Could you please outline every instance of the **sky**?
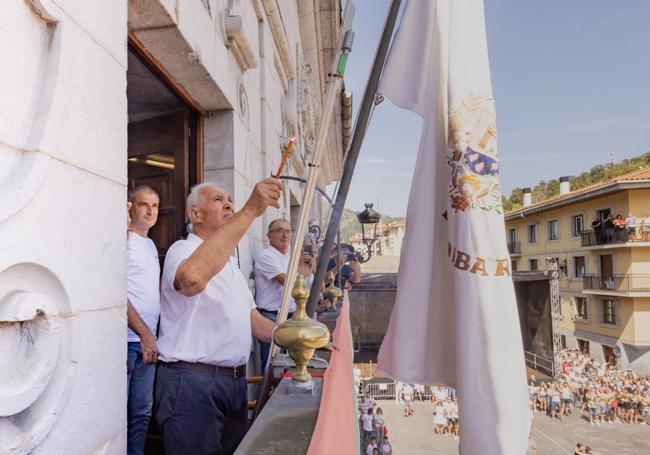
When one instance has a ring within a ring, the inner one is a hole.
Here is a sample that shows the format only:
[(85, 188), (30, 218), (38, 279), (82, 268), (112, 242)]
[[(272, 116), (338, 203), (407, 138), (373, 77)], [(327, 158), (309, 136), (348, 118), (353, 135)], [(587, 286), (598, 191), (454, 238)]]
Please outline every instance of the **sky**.
[[(650, 150), (650, 28), (650, 0), (485, 0), (487, 34), (493, 89), (496, 105), (501, 178), (504, 194), (509, 195), (513, 188), (532, 186), (543, 180), (578, 174), (598, 164), (621, 160)], [(396, 107), (387, 99), (375, 109), (359, 158), (346, 206), (355, 211), (363, 210), (363, 202), (373, 202), (382, 214), (405, 217), (409, 191), (423, 123), (417, 115)], [(355, 111), (359, 107), (390, 0), (354, 0), (356, 11), (353, 24), (355, 38), (345, 75), (346, 89), (353, 92)]]

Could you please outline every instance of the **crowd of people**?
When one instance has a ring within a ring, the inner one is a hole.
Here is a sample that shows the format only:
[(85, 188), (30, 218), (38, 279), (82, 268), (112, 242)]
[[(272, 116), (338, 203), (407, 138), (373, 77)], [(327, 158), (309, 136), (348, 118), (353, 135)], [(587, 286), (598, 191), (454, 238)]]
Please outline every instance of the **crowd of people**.
[(650, 213), (646, 212), (643, 217), (638, 218), (631, 213), (624, 219), (622, 215), (618, 214), (614, 217), (611, 213), (603, 218), (596, 218), (591, 224), (594, 234), (596, 242), (600, 244), (631, 241), (650, 241)]
[(404, 417), (409, 417), (413, 415), (414, 411), (411, 405), (414, 400), (423, 402), (429, 399), (433, 405), (433, 432), (436, 437), (440, 437), (444, 435), (450, 436), (457, 440), (459, 437), (459, 418), (457, 397), (455, 388), (440, 386), (426, 386), (419, 384), (411, 384), (396, 382), (396, 393), (399, 401), (404, 404)]
[(562, 421), (571, 413), (580, 412), (591, 425), (621, 423), (646, 425), (650, 420), (650, 376), (640, 376), (629, 370), (622, 370), (613, 363), (599, 363), (588, 355), (576, 350), (565, 349), (560, 353), (562, 362), (561, 380), (538, 383), (532, 375), (528, 385), (530, 410), (536, 413), (542, 413)]
[(371, 397), (361, 397), (358, 410), (360, 418), (361, 432), (361, 441), (363, 452), (367, 455), (390, 455), (394, 453), (388, 435), (388, 430), (381, 407), (377, 406), (375, 400)]

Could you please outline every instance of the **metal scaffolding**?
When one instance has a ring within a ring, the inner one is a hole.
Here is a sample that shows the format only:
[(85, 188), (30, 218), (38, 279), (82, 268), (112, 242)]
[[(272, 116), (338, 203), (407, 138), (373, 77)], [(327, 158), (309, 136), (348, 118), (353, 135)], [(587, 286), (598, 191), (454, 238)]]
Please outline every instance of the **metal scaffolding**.
[(558, 331), (558, 324), (562, 317), (560, 296), (559, 291), (559, 275), (560, 271), (558, 262), (558, 258), (552, 257), (546, 258), (547, 266), (546, 274), (550, 274), (549, 284), (550, 288), (551, 312), (551, 321), (553, 348), (553, 375), (554, 379), (559, 379), (562, 371), (561, 367), (560, 352), (562, 349), (562, 344), (561, 335)]

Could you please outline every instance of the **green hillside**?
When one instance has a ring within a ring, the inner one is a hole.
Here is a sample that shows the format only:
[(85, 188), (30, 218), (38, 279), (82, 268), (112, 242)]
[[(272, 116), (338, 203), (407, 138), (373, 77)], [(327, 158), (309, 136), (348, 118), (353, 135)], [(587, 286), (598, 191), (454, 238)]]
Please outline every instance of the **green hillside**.
[[(597, 182), (624, 174), (643, 168), (650, 167), (650, 151), (636, 157), (624, 160), (618, 163), (610, 164), (602, 164), (594, 166), (590, 170), (570, 178), (570, 189), (573, 190), (579, 189)], [(548, 181), (541, 180), (537, 185), (532, 188), (532, 202), (535, 203), (559, 194), (559, 179), (553, 179)], [(520, 208), (523, 202), (523, 188), (518, 187), (513, 189), (509, 197), (502, 196), (503, 206), (505, 211), (514, 210)]]

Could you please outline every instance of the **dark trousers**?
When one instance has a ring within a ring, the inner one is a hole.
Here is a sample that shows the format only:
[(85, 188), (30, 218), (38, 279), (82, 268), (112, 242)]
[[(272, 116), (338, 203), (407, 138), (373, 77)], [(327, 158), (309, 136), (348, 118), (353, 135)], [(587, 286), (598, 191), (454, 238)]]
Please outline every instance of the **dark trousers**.
[(246, 433), (248, 422), (247, 397), (247, 387), (245, 377), (234, 378), (226, 376), (215, 376), (201, 372), (172, 368), (163, 364), (159, 367), (156, 388), (156, 419), (162, 433), (166, 454), (173, 455), (232, 454)]
[[(261, 373), (263, 376), (265, 369), (266, 365), (270, 351), (270, 343), (266, 343), (260, 342), (260, 357)], [(275, 323), (277, 316), (278, 311), (270, 311), (262, 309), (258, 309), (259, 313), (264, 317), (269, 320)], [(292, 317), (293, 313), (289, 313), (287, 317), (288, 319)]]
[(143, 453), (151, 415), (153, 402), (153, 389), (155, 370), (155, 364), (144, 364), (140, 342), (128, 342), (127, 365), (128, 398), (127, 415), (128, 428), (127, 443), (127, 455), (139, 455)]

